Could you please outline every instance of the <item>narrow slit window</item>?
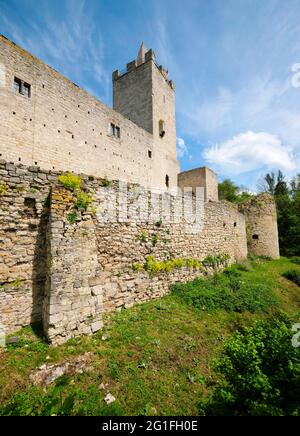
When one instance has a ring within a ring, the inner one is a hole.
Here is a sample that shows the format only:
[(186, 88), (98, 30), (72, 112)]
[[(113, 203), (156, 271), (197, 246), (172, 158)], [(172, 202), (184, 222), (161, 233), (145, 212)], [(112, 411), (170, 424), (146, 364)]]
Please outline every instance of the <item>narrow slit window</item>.
[(20, 93), (21, 93), (22, 85), (22, 84), (21, 80), (15, 77), (14, 80), (14, 88), (15, 92)]
[(160, 120), (159, 123), (159, 135), (162, 139), (165, 135), (165, 124), (163, 120)]
[(148, 157), (151, 158), (152, 158), (152, 151), (150, 150), (148, 150)]
[(109, 130), (110, 137), (111, 136), (115, 136), (113, 137), (120, 139), (121, 133), (120, 127), (114, 124), (115, 123), (110, 123)]
[(23, 86), (22, 91), (23, 95), (27, 97), (28, 98), (30, 98), (31, 94), (31, 85), (27, 83), (23, 83)]
[(110, 125), (110, 135), (113, 136), (115, 135), (115, 126), (112, 122)]
[(169, 175), (166, 175), (165, 180), (166, 187), (169, 188)]

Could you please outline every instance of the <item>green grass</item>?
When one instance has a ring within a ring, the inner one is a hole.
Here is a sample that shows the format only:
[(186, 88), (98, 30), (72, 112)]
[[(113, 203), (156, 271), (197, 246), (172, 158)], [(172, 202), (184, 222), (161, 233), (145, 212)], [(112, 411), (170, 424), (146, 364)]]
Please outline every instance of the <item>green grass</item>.
[(229, 312), (255, 312), (262, 311), (267, 312), (272, 308), (279, 307), (279, 301), (273, 291), (273, 284), (271, 279), (263, 283), (261, 281), (253, 282), (251, 275), (245, 273), (239, 268), (234, 266), (226, 269), (224, 273), (215, 274), (212, 278), (198, 278), (192, 282), (187, 284), (177, 284), (172, 287), (173, 292), (184, 302), (199, 310), (211, 312), (218, 310), (223, 309)]
[[(210, 395), (218, 382), (213, 363), (221, 353), (227, 339), (243, 326), (250, 327), (258, 320), (277, 316), (278, 311), (284, 311), (294, 318), (300, 309), (300, 295), (298, 285), (281, 276), (292, 267), (300, 271), (300, 267), (283, 258), (277, 261), (254, 259), (244, 265), (231, 267), (225, 274), (179, 286), (163, 298), (110, 315), (106, 320), (104, 329), (92, 337), (77, 338), (59, 347), (50, 346), (30, 327), (20, 330), (20, 342), (0, 350), (0, 414), (5, 415), (157, 415), (198, 415), (200, 400)], [(48, 387), (33, 387), (29, 378), (30, 374), (43, 364), (61, 363), (87, 352), (91, 352), (90, 370), (80, 374), (62, 377)], [(109, 391), (117, 400), (108, 407), (103, 399)], [(106, 390), (98, 389), (101, 383), (105, 384)], [(106, 341), (102, 340), (103, 333), (109, 337)], [(222, 289), (227, 298), (222, 298)], [(206, 305), (203, 310), (203, 297)]]
[(290, 258), (290, 261), (295, 264), (300, 265), (300, 256), (294, 256)]
[(284, 273), (283, 274), (284, 277), (292, 281), (298, 285), (300, 288), (300, 271), (295, 269), (290, 269), (292, 270), (289, 270)]

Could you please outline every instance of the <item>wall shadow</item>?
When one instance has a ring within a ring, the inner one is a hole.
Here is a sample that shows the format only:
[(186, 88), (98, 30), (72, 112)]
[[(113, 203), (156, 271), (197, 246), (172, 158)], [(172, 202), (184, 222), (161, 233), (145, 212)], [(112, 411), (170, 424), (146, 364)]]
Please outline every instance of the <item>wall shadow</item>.
[(42, 322), (43, 304), (46, 290), (47, 270), (47, 231), (50, 213), (50, 192), (47, 198), (43, 205), (37, 226), (37, 232), (34, 250), (32, 278), (32, 300), (33, 302), (31, 314), (31, 325), (33, 330), (37, 336), (46, 340), (45, 333), (44, 335)]

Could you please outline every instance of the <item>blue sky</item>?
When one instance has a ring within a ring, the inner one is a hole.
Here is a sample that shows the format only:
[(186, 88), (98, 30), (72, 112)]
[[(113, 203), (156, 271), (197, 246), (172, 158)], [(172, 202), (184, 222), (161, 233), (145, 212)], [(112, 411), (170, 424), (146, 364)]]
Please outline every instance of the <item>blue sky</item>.
[(111, 72), (117, 68), (122, 69), (126, 63), (135, 57), (142, 39), (148, 48), (153, 48), (160, 63), (168, 68), (170, 77), (175, 81), (176, 93), (178, 152), (182, 170), (205, 165), (209, 166), (218, 172), (220, 179), (230, 177), (237, 183), (255, 190), (257, 182), (267, 171), (281, 169), (289, 178), (300, 171), (300, 85), (300, 0), (98, 0), (0, 0), (0, 32), (25, 48), (99, 98), (111, 107)]

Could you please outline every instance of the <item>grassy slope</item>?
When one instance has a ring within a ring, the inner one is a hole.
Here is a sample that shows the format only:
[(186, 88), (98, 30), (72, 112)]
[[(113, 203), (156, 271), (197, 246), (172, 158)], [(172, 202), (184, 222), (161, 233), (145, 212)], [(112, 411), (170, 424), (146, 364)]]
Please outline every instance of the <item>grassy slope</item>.
[[(6, 350), (0, 350), (0, 414), (26, 414), (119, 414), (196, 415), (198, 411), (199, 399), (214, 387), (212, 363), (227, 336), (241, 325), (250, 324), (255, 319), (269, 316), (265, 313), (229, 313), (221, 310), (211, 313), (194, 309), (181, 301), (178, 296), (171, 294), (164, 298), (144, 304), (111, 316), (104, 330), (91, 338), (79, 338), (59, 347), (50, 347), (34, 334), (31, 328), (25, 328), (20, 332), (21, 340), (18, 344), (8, 346)], [(268, 284), (279, 298), (281, 309), (292, 314), (300, 311), (300, 296), (299, 287), (281, 276), (285, 270), (299, 268), (283, 257), (278, 261), (257, 261), (251, 272), (241, 272), (255, 283)], [(41, 365), (61, 362), (88, 351), (92, 353), (92, 371), (70, 377), (63, 377), (56, 383), (44, 389), (32, 387), (29, 380), (29, 374)], [(108, 391), (118, 399), (108, 407), (103, 399)], [(103, 382), (106, 386), (106, 390), (101, 390), (97, 387)], [(101, 336), (106, 332), (108, 339), (104, 341)]]

